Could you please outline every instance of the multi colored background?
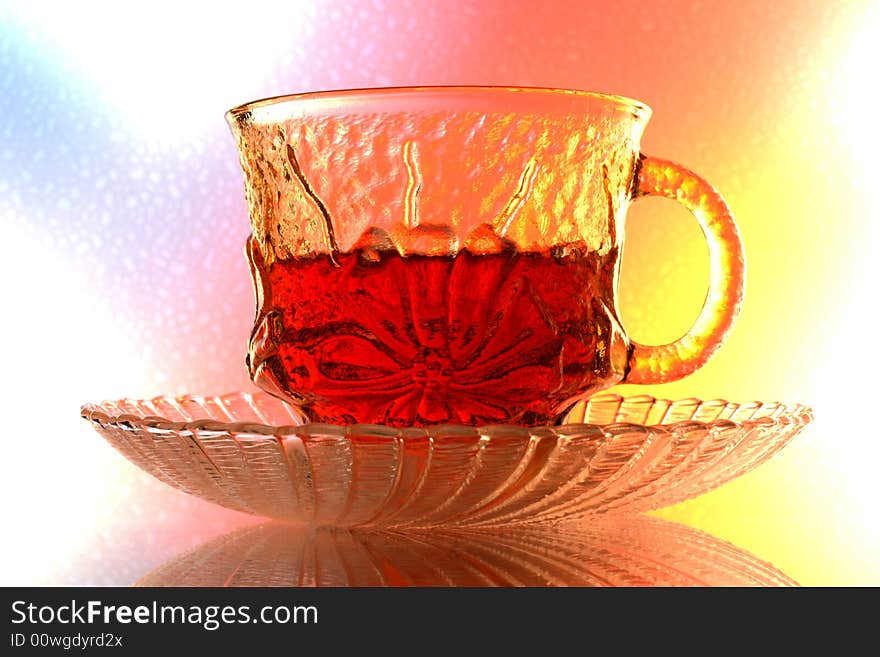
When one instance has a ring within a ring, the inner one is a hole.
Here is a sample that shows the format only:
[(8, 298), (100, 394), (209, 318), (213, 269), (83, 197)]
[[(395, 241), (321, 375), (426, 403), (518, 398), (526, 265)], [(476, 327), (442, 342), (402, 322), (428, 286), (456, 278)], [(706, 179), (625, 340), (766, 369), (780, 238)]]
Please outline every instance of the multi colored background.
[[(620, 94), (646, 101), (655, 111), (642, 144), (644, 152), (683, 162), (720, 188), (739, 221), (747, 252), (748, 277), (744, 312), (729, 342), (707, 367), (684, 381), (646, 390), (659, 396), (802, 401), (815, 407), (817, 422), (786, 450), (760, 469), (703, 497), (659, 513), (740, 545), (805, 584), (880, 584), (880, 449), (873, 378), (880, 370), (876, 344), (880, 205), (870, 186), (880, 141), (874, 113), (878, 90), (873, 62), (880, 60), (880, 4), (871, 2), (670, 0), (654, 2), (356, 2), (281, 2), (252, 2), (208, 10), (185, 3), (7, 2), (0, 9), (0, 250), (2, 308), (4, 455), (0, 483), (5, 537), (0, 560), (0, 583), (127, 583), (189, 546), (251, 520), (172, 491), (126, 463), (77, 416), (84, 401), (168, 393), (220, 393), (250, 385), (242, 363), (254, 305), (242, 246), (249, 230), (237, 155), (223, 118), (225, 109), (254, 98), (308, 90), (414, 84), (497, 84), (579, 88)], [(636, 340), (655, 343), (676, 338), (695, 317), (706, 290), (707, 254), (699, 229), (687, 212), (668, 200), (641, 200), (630, 212), (621, 287), (623, 322)]]

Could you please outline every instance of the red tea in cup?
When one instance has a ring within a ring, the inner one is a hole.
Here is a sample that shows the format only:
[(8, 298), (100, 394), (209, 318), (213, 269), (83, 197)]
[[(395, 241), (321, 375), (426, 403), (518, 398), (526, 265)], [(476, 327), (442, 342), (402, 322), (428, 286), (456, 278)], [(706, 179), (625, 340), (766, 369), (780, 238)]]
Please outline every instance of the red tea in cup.
[(247, 362), (253, 379), (263, 388), (290, 391), (308, 415), (333, 423), (361, 422), (399, 426), (453, 423), (476, 425), (499, 423), (538, 424), (551, 422), (582, 396), (621, 379), (627, 360), (627, 343), (612, 306), (616, 251), (605, 255), (502, 252), (477, 256), (465, 250), (456, 256), (401, 256), (396, 252), (361, 252), (273, 262), (266, 267), (252, 240), (248, 249), (261, 302)]

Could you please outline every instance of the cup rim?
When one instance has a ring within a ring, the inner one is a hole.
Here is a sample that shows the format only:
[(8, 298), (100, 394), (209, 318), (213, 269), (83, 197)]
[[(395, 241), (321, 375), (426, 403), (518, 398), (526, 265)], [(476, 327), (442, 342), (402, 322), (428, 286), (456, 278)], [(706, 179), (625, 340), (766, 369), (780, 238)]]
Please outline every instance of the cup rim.
[(504, 95), (509, 94), (521, 94), (555, 96), (571, 96), (600, 101), (615, 105), (620, 109), (634, 114), (637, 118), (646, 119), (651, 116), (652, 110), (647, 104), (626, 96), (591, 91), (549, 87), (484, 85), (419, 85), (415, 86), (396, 86), (326, 90), (280, 95), (253, 100), (234, 107), (226, 112), (225, 117), (231, 123), (243, 114), (264, 108), (301, 101), (317, 101), (350, 100), (360, 97), (403, 96), (428, 93), (453, 94), (462, 94), (475, 93)]

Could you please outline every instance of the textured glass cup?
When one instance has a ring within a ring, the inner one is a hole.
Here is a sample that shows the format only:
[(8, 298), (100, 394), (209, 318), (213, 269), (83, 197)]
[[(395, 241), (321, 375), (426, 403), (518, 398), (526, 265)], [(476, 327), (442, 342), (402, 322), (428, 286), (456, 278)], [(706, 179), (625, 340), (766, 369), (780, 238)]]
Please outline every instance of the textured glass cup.
[[(742, 244), (729, 208), (710, 184), (680, 165), (639, 154), (639, 140), (651, 113), (645, 105), (625, 98), (577, 91), (480, 87), (436, 87), (327, 92), (269, 99), (237, 107), (226, 114), (241, 153), (252, 231), (247, 250), (256, 289), (257, 312), (247, 357), (252, 380), (269, 392), (296, 402), (312, 421), (420, 426), (449, 423), (538, 425), (557, 422), (577, 400), (616, 383), (657, 383), (680, 379), (704, 364), (720, 345), (734, 322), (742, 299), (744, 268)], [(616, 295), (625, 214), (633, 198), (654, 194), (678, 200), (694, 214), (706, 236), (711, 260), (709, 293), (694, 327), (672, 344), (648, 347), (629, 340), (618, 319)]]

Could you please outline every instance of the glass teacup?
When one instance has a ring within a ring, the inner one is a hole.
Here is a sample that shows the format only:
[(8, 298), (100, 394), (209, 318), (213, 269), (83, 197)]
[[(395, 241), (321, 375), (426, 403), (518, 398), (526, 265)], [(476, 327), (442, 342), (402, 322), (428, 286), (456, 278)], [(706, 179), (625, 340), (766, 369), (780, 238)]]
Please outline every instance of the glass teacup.
[[(705, 364), (730, 331), (743, 297), (743, 250), (736, 225), (725, 202), (709, 183), (680, 165), (640, 154), (639, 141), (651, 112), (643, 103), (616, 96), (565, 90), (480, 87), (425, 87), (313, 93), (268, 99), (234, 108), (227, 116), (240, 151), (252, 228), (247, 248), (257, 299), (257, 311), (247, 359), (250, 375), (260, 387), (296, 403), (314, 422), (421, 426), (450, 423), (539, 425), (556, 423), (578, 399), (618, 383), (657, 383), (677, 380)], [(676, 342), (660, 346), (645, 346), (629, 340), (618, 319), (616, 295), (624, 219), (631, 200), (647, 194), (677, 199), (695, 215), (705, 234), (711, 258), (708, 298), (694, 326)]]

